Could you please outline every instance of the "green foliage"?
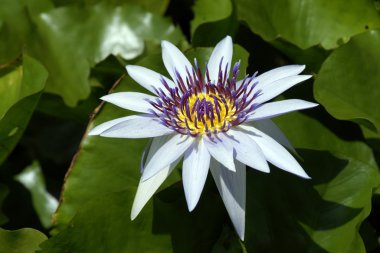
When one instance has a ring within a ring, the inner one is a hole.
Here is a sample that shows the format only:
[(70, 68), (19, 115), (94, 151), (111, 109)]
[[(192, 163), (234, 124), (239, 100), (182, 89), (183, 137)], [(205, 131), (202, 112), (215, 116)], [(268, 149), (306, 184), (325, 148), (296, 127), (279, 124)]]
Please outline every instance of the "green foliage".
[(0, 148), (0, 165), (12, 150), (19, 140), (27, 125), (40, 96), (39, 92), (44, 88), (47, 75), (45, 68), (37, 61), (27, 55), (24, 55), (22, 65), (16, 66), (8, 66), (2, 71), (6, 72), (0, 77), (0, 94), (4, 94), (0, 101), (0, 139), (1, 143)]
[(279, 37), (294, 44), (303, 49), (320, 44), (324, 49), (333, 49), (346, 42), (353, 36), (369, 29), (375, 29), (380, 27), (380, 18), (371, 0), (357, 1), (334, 0), (327, 3), (322, 0), (288, 0), (272, 1), (258, 0), (254, 1), (246, 0), (237, 0), (237, 8), (239, 19), (247, 23), (250, 28), (266, 40), (271, 41)]
[(39, 249), (39, 244), (47, 239), (45, 235), (38, 231), (34, 229), (29, 228), (19, 229), (21, 230), (10, 231), (0, 228), (0, 252), (15, 253), (32, 253)]
[(326, 109), (330, 114), (339, 119), (352, 120), (369, 128), (380, 130), (380, 107), (378, 106), (380, 94), (379, 84), (380, 76), (380, 64), (379, 60), (380, 56), (380, 30), (373, 30), (353, 37), (350, 42), (333, 52), (323, 64), (315, 84), (315, 94), (316, 98)]
[[(1, 0), (0, 9), (0, 252), (44, 252), (48, 253), (73, 252), (89, 253), (98, 252), (211, 252), (215, 253), (290, 252), (372, 253), (379, 250), (380, 176), (378, 165), (380, 161), (380, 110), (378, 104), (380, 96), (380, 30), (379, 1), (307, 0), (200, 0), (180, 2), (167, 0), (78, 0)], [(232, 225), (210, 173), (197, 208), (188, 212), (179, 167), (174, 170), (133, 222), (130, 218), (131, 209), (140, 179), (140, 161), (149, 139), (116, 139), (88, 135), (89, 129), (106, 121), (135, 113), (98, 100), (104, 94), (122, 91), (145, 91), (125, 73), (125, 64), (141, 65), (167, 76), (162, 60), (160, 42), (166, 39), (178, 46), (191, 62), (196, 58), (202, 71), (216, 43), (229, 34), (234, 40), (233, 64), (240, 60), (239, 80), (248, 74), (288, 64), (307, 64), (305, 74), (313, 74), (312, 79), (284, 93), (284, 98), (299, 98), (320, 103), (319, 107), (300, 113), (291, 113), (274, 119), (296, 149), (295, 155), (312, 179), (304, 180), (273, 167), (268, 175), (247, 167), (246, 233), (244, 242), (240, 241)]]

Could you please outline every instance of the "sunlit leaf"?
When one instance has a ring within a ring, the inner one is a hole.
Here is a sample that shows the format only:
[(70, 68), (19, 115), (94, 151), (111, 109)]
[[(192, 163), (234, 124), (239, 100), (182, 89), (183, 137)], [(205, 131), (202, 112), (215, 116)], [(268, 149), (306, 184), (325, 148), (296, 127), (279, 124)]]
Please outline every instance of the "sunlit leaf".
[(0, 120), (2, 119), (11, 106), (12, 106), (22, 99), (32, 94), (36, 93), (40, 91), (44, 88), (46, 77), (47, 79), (47, 73), (45, 69), (39, 62), (32, 58), (24, 54), (22, 65), (16, 67), (9, 72), (4, 74), (0, 78), (0, 94), (8, 94), (2, 97), (0, 101)]
[(369, 29), (380, 28), (380, 18), (371, 0), (355, 1), (335, 0), (327, 2), (322, 0), (291, 0), (273, 1), (259, 0), (255, 1), (245, 0), (237, 0), (237, 6), (238, 18), (247, 23), (251, 30), (268, 41), (274, 40), (280, 37), (290, 42), (303, 49), (320, 44), (326, 49), (336, 48), (341, 44), (345, 43), (353, 36)]
[(38, 28), (38, 39), (33, 42), (32, 50), (36, 56), (48, 68), (49, 76), (46, 91), (62, 96), (66, 104), (73, 106), (80, 100), (86, 98), (90, 92), (89, 72), (91, 66), (104, 59), (111, 54), (126, 59), (132, 59), (138, 56), (144, 51), (144, 41), (152, 41), (158, 44), (162, 38), (177, 43), (183, 39), (181, 32), (172, 25), (169, 20), (148, 12), (137, 6), (131, 5), (124, 5), (116, 7), (110, 4), (102, 3), (93, 6), (85, 7), (72, 6), (59, 8), (43, 13), (33, 19)]
[(227, 35), (233, 36), (236, 32), (238, 28), (238, 24), (231, 0), (219, 0), (215, 1), (209, 0), (197, 0), (193, 8), (194, 14), (194, 18), (191, 23), (192, 42), (193, 46), (213, 46), (223, 38)]
[(324, 63), (321, 68), (316, 80), (314, 89), (316, 98), (326, 109), (331, 114), (337, 119), (352, 120), (369, 128), (380, 130), (380, 107), (378, 106), (380, 94), (379, 84), (380, 76), (380, 64), (379, 60), (380, 56), (380, 30), (373, 30), (354, 37), (349, 43), (334, 51)]
[(0, 110), (2, 118), (0, 121), (0, 164), (2, 163), (17, 143), (25, 129), (28, 122), (32, 114), (40, 96), (40, 92), (44, 87), (47, 76), (46, 70), (35, 60), (24, 54), (23, 64), (4, 76), (0, 77), (0, 89), (2, 94), (8, 94), (2, 96), (0, 104), (1, 105)]
[(47, 192), (43, 175), (40, 166), (35, 160), (31, 165), (27, 167), (19, 174), (15, 176), (16, 181), (20, 182), (24, 187), (28, 189), (31, 194), (32, 198), (33, 205), (39, 217), (42, 224), (45, 228), (49, 228), (51, 225), (52, 214), (54, 213), (58, 205), (58, 201), (51, 194)]
[(231, 15), (232, 11), (232, 2), (229, 0), (219, 0), (215, 1), (205, 0), (197, 0), (193, 6), (194, 18), (191, 23), (191, 30), (193, 34), (197, 28), (202, 24), (210, 22), (218, 21), (219, 20), (224, 19)]

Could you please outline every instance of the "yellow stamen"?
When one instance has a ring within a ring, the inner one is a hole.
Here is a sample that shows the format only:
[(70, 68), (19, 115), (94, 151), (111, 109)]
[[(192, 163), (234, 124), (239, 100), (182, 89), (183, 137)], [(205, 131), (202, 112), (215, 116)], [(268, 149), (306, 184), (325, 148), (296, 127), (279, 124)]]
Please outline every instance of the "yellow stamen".
[[(209, 93), (198, 93), (190, 96), (185, 103), (187, 103), (189, 108), (189, 114), (186, 110), (186, 105), (178, 112), (179, 126), (184, 128), (188, 128), (192, 134), (204, 134), (210, 132), (227, 130), (228, 123), (236, 119), (235, 113), (236, 109), (233, 105), (233, 101), (227, 97), (223, 103), (223, 99), (217, 94)], [(206, 105), (210, 110), (208, 114), (206, 112)], [(201, 104), (202, 108), (198, 108)]]

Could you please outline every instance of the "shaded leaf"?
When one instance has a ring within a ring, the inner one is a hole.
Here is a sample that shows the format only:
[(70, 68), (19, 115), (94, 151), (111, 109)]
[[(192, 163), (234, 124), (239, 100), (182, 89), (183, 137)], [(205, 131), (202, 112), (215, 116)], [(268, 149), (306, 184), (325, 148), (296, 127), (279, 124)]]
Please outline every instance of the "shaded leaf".
[(16, 1), (10, 0), (2, 0), (0, 7), (0, 38), (1, 36), (0, 45), (0, 64), (8, 63), (16, 59), (18, 55), (20, 55), (25, 42), (31, 34), (32, 28), (30, 20), (30, 14), (34, 15), (52, 8), (52, 5), (49, 0), (20, 0)]
[[(183, 253), (202, 252), (207, 253), (211, 251), (222, 229), (222, 225), (227, 218), (227, 213), (219, 208), (223, 206), (222, 200), (218, 196), (217, 190), (212, 191), (208, 189), (210, 184), (206, 184), (199, 202), (194, 210), (190, 214), (185, 199), (182, 182), (179, 182), (167, 188), (156, 195), (154, 199), (154, 210), (153, 231), (162, 234), (170, 234), (172, 239), (173, 252)], [(213, 179), (210, 174), (209, 181)]]
[(32, 253), (36, 252), (39, 248), (39, 244), (47, 239), (45, 235), (37, 230), (29, 228), (25, 228), (17, 230), (11, 231), (0, 228), (0, 252), (13, 253)]
[(338, 119), (351, 120), (372, 129), (380, 130), (380, 108), (378, 105), (378, 100), (380, 96), (379, 82), (380, 78), (380, 64), (379, 60), (380, 56), (380, 30), (373, 30), (354, 37), (350, 42), (333, 52), (323, 64), (315, 82), (314, 91), (316, 99), (325, 107), (328, 112)]
[(380, 185), (380, 176), (370, 149), (364, 143), (343, 141), (317, 121), (298, 113), (293, 113), (276, 118), (276, 121), (297, 149), (303, 161), (303, 167), (312, 178), (311, 180), (305, 180), (273, 168), (270, 174), (264, 174), (253, 171), (247, 174), (248, 178), (247, 187), (247, 222), (246, 242), (248, 252), (252, 251), (265, 252), (278, 252), (288, 248), (288, 252), (365, 252), (364, 245), (357, 229), (370, 212), (371, 206), (372, 190)]
[(0, 184), (0, 225), (5, 224), (8, 220), (8, 219), (2, 211), (3, 211), (2, 209), (3, 203), (9, 191), (7, 186), (2, 184)]
[(134, 193), (136, 189), (133, 183), (125, 181), (124, 191), (117, 193), (103, 193), (101, 197), (96, 197), (84, 204), (75, 216), (68, 227), (41, 245), (42, 252), (54, 253), (63, 252), (118, 252), (122, 253), (137, 252), (170, 252), (171, 244), (169, 237), (164, 235), (157, 235), (151, 234), (152, 212), (151, 208), (147, 208), (133, 223), (130, 219), (130, 212)]
[(256, 1), (244, 0), (237, 0), (237, 8), (238, 18), (247, 23), (251, 30), (268, 41), (272, 41), (279, 37), (303, 49), (320, 44), (323, 48), (328, 49), (336, 48), (341, 44), (345, 43), (353, 36), (369, 29), (375, 29), (380, 27), (380, 18), (371, 0), (357, 1), (334, 0), (328, 2), (328, 6), (324, 0), (293, 0), (271, 1), (260, 0)]
[(58, 201), (49, 193), (47, 192), (43, 175), (40, 166), (36, 160), (31, 165), (27, 167), (19, 174), (15, 176), (15, 180), (21, 183), (24, 187), (28, 189), (31, 194), (32, 198), (33, 205), (39, 217), (42, 224), (45, 228), (49, 228), (51, 225), (52, 214), (54, 213), (58, 205)]

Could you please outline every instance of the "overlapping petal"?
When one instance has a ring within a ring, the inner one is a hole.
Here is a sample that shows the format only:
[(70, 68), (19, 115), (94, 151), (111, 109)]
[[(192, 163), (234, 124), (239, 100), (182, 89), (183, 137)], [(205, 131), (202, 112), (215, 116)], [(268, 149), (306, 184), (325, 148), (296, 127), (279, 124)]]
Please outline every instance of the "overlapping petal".
[(318, 106), (318, 104), (298, 99), (289, 99), (287, 100), (277, 101), (263, 104), (252, 112), (248, 117), (246, 121), (247, 122), (254, 120), (260, 120), (274, 117), (290, 112), (299, 110), (308, 109), (313, 107)]
[(296, 151), (293, 146), (282, 131), (281, 130), (273, 121), (269, 119), (264, 119), (266, 120), (262, 120), (251, 122), (250, 123), (256, 128), (270, 136), (279, 143), (288, 149), (296, 155)]
[(183, 165), (182, 176), (184, 190), (187, 203), (189, 211), (192, 211), (198, 203), (202, 191), (207, 178), (208, 170), (209, 172), (210, 159), (211, 157), (204, 143), (203, 139), (194, 142), (192, 146), (185, 152)]
[(174, 82), (166, 77), (156, 72), (151, 70), (144, 67), (133, 65), (128, 65), (127, 64), (126, 69), (130, 77), (143, 87), (145, 88), (154, 94), (157, 94), (156, 90), (163, 90), (165, 93), (166, 89), (162, 83), (162, 79), (163, 80), (170, 86), (168, 87), (174, 88), (175, 86)]
[(135, 116), (128, 116), (124, 117), (118, 118), (100, 124), (89, 131), (88, 135), (91, 135), (89, 136), (99, 135), (110, 128), (120, 123), (128, 120), (132, 118), (135, 118)]
[(100, 135), (104, 137), (123, 138), (144, 138), (155, 137), (170, 134), (174, 132), (172, 130), (162, 125), (156, 117), (148, 115), (134, 115), (127, 117), (121, 122), (114, 125), (101, 133)]
[(262, 151), (255, 141), (246, 134), (240, 131), (233, 129), (228, 130), (228, 135), (233, 139), (231, 142), (234, 149), (235, 157), (237, 160), (251, 167), (260, 171), (268, 173), (270, 171), (269, 166)]
[(299, 176), (305, 178), (309, 179), (310, 178), (296, 160), (288, 151), (269, 136), (255, 128), (251, 126), (246, 125), (242, 125), (238, 127), (246, 133), (259, 145), (265, 156), (268, 161), (277, 167), (281, 169), (289, 172)]
[(211, 55), (207, 65), (208, 70), (210, 79), (214, 82), (214, 81), (218, 80), (218, 78), (219, 70), (227, 70), (227, 77), (228, 77), (230, 70), (233, 51), (233, 46), (232, 39), (230, 36), (226, 36), (225, 38), (216, 45)]
[[(187, 70), (190, 74), (191, 73), (193, 68), (190, 62), (189, 61), (178, 48), (171, 43), (167, 41), (162, 41), (161, 45), (162, 49), (162, 56), (164, 64), (168, 72), (172, 78), (172, 80), (176, 81), (178, 77), (177, 76), (177, 72), (183, 78), (187, 76)], [(184, 81), (186, 80), (185, 78)]]
[[(268, 84), (265, 86), (260, 88), (261, 92), (259, 93), (261, 93), (254, 101), (254, 103), (260, 104), (272, 99), (295, 85), (312, 77), (311, 75), (297, 75), (295, 76), (288, 76)], [(256, 86), (254, 90), (258, 90), (260, 89)]]
[(191, 145), (194, 141), (194, 139), (190, 137), (183, 135), (175, 135), (169, 139), (165, 144), (161, 146), (148, 162), (145, 168), (142, 176), (142, 180), (147, 180), (159, 172), (163, 169), (171, 164), (176, 160), (181, 157), (184, 153)]
[(228, 213), (235, 228), (241, 240), (244, 240), (245, 226), (245, 216), (246, 194), (246, 170), (245, 165), (239, 162), (236, 162), (236, 172), (229, 170), (221, 164), (213, 160), (210, 168), (211, 172), (218, 189)]
[(157, 97), (142, 93), (136, 92), (116, 92), (118, 93), (114, 93), (101, 97), (101, 99), (107, 102), (109, 102), (115, 105), (128, 110), (145, 113), (149, 113), (149, 109), (150, 110), (154, 109), (150, 103), (148, 102), (150, 101), (154, 101)]
[(207, 137), (203, 137), (205, 145), (206, 145), (207, 149), (214, 159), (221, 163), (222, 164), (227, 168), (232, 171), (235, 171), (235, 167), (233, 155), (233, 147), (230, 142), (230, 141), (225, 134), (218, 134), (216, 138), (212, 139), (211, 139)]
[[(134, 200), (132, 207), (131, 214), (131, 219), (134, 220), (149, 200), (157, 190), (170, 174), (178, 163), (179, 159), (177, 160), (157, 173), (157, 174), (146, 180), (145, 181), (141, 179), (140, 180)], [(147, 157), (147, 163), (157, 151), (171, 136), (162, 136), (154, 138), (150, 146), (149, 151)]]

